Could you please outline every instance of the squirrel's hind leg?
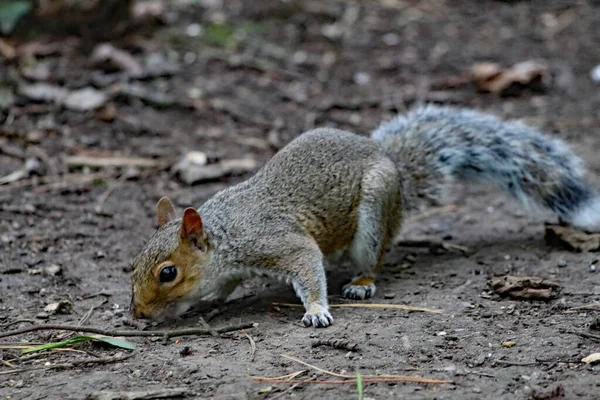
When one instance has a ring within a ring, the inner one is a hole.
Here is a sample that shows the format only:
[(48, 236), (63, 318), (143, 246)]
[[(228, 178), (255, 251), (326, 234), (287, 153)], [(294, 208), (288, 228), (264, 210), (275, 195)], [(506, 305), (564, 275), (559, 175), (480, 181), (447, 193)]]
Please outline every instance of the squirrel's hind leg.
[(373, 296), (376, 289), (374, 282), (375, 276), (380, 265), (386, 248), (395, 235), (400, 225), (402, 213), (402, 205), (400, 183), (397, 170), (392, 161), (386, 158), (377, 162), (363, 177), (359, 208), (357, 229), (349, 249), (349, 257), (355, 274), (351, 282), (343, 286), (342, 295), (347, 298), (354, 299), (365, 299)]

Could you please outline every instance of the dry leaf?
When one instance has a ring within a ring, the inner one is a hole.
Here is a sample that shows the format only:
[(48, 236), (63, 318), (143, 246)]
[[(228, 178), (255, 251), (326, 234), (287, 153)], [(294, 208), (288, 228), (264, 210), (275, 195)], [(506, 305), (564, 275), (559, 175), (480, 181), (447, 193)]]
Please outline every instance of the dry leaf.
[(205, 164), (203, 158), (198, 154), (195, 155), (188, 153), (185, 158), (172, 169), (182, 181), (189, 185), (200, 182), (214, 180), (233, 175), (240, 175), (258, 168), (259, 164), (256, 160), (247, 158), (243, 159), (224, 160), (220, 162), (212, 164)]
[(142, 66), (140, 64), (132, 55), (125, 51), (117, 48), (110, 44), (105, 43), (97, 46), (94, 50), (91, 57), (92, 60), (96, 65), (103, 66), (107, 69), (112, 70), (123, 70), (130, 76), (134, 77), (141, 76), (143, 72)]
[(479, 90), (496, 94), (503, 96), (516, 94), (527, 88), (539, 90), (543, 88), (543, 82), (547, 72), (547, 67), (540, 63), (533, 61), (526, 61), (515, 64), (509, 68), (504, 68), (497, 64), (491, 63), (482, 63), (476, 64), (471, 68), (471, 72), (473, 79)]
[(44, 309), (45, 312), (52, 314), (62, 313), (63, 314), (70, 314), (72, 310), (73, 306), (71, 302), (68, 300), (62, 300), (57, 302), (48, 304)]
[(581, 361), (587, 364), (594, 364), (600, 362), (600, 353), (594, 353), (582, 359)]
[(545, 240), (548, 245), (567, 248), (568, 250), (584, 252), (592, 252), (600, 250), (600, 233), (587, 233), (571, 227), (556, 225), (546, 224), (545, 231)]
[(19, 94), (32, 100), (46, 102), (51, 102), (62, 105), (72, 110), (81, 111), (93, 110), (105, 104), (108, 99), (108, 95), (102, 92), (90, 87), (77, 90), (71, 91), (62, 87), (45, 83), (36, 83), (28, 85), (21, 85), (19, 88)]
[(77, 111), (84, 111), (96, 109), (105, 104), (109, 97), (104, 93), (98, 90), (89, 87), (86, 88), (70, 92), (64, 100), (63, 105), (67, 108)]
[(503, 276), (505, 277), (494, 278), (490, 281), (489, 285), (495, 293), (503, 297), (510, 297), (514, 299), (529, 300), (536, 300), (547, 301), (556, 298), (560, 292), (561, 287), (558, 283), (541, 278), (531, 277)]

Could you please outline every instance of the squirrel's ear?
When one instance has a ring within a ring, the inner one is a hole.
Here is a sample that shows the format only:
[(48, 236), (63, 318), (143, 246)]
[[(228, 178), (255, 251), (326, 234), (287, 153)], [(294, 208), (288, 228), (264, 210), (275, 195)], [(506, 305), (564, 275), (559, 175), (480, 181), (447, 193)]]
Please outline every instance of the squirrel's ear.
[(159, 228), (168, 222), (176, 218), (175, 210), (173, 205), (169, 198), (163, 196), (158, 202), (156, 206), (157, 220)]
[(203, 223), (200, 216), (197, 211), (193, 208), (187, 208), (184, 212), (181, 228), (180, 235), (182, 240), (188, 240), (201, 250), (205, 250), (204, 239)]

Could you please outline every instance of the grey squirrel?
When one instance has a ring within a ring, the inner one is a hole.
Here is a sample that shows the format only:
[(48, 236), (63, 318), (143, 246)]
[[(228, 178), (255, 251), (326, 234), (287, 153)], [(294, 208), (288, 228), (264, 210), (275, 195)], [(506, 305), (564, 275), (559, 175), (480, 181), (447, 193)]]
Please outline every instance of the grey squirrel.
[(328, 307), (325, 265), (349, 260), (355, 277), (341, 289), (344, 298), (367, 299), (375, 293), (374, 279), (386, 248), (398, 232), (403, 216), (421, 202), (443, 203), (450, 194), (454, 183), (489, 182), (505, 190), (525, 205), (547, 210), (578, 228), (591, 231), (600, 230), (600, 195), (585, 179), (581, 160), (563, 143), (519, 122), (507, 121), (477, 111), (428, 105), (383, 123), (373, 132), (370, 139), (337, 129), (321, 128), (304, 133), (284, 147), (251, 178), (216, 194), (198, 209), (186, 208), (182, 218), (177, 218), (171, 200), (162, 197), (156, 206), (158, 229), (133, 261), (132, 310), (134, 317), (161, 320), (178, 317), (198, 300), (224, 300), (242, 280), (256, 274), (272, 276), (291, 283), (305, 307), (304, 326), (326, 327), (334, 322)]

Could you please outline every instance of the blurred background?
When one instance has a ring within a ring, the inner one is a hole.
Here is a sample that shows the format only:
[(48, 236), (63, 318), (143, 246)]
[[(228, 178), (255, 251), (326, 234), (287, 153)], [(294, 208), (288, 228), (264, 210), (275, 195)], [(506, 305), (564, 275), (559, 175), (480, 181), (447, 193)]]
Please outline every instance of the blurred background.
[[(332, 126), (367, 135), (380, 122), (423, 102), (472, 107), (508, 118), (517, 118), (570, 141), (597, 177), (600, 165), (600, 2), (592, 0), (472, 1), (428, 0), (147, 0), (1, 0), (0, 5), (0, 294), (0, 320), (20, 317), (67, 320), (77, 317), (47, 315), (43, 305), (68, 296), (84, 313), (99, 294), (111, 300), (96, 311), (107, 325), (121, 326), (129, 300), (131, 260), (155, 228), (154, 206), (160, 197), (168, 194), (179, 208), (197, 206), (216, 191), (246, 178), (290, 140), (313, 127)], [(486, 253), (454, 265), (464, 279), (474, 279), (470, 271), (488, 271), (507, 263), (506, 253), (527, 245), (534, 249), (522, 255), (535, 269), (557, 263), (540, 248), (541, 224), (534, 226), (525, 214), (484, 191), (453, 213), (407, 226), (411, 237), (453, 238)], [(434, 285), (442, 297), (445, 283), (459, 278), (437, 276), (438, 287), (425, 276), (425, 291), (414, 287), (406, 301), (421, 302)], [(594, 284), (587, 270), (569, 276), (589, 286)], [(296, 314), (286, 316), (292, 330)], [(471, 353), (465, 359), (478, 359), (480, 353)]]

